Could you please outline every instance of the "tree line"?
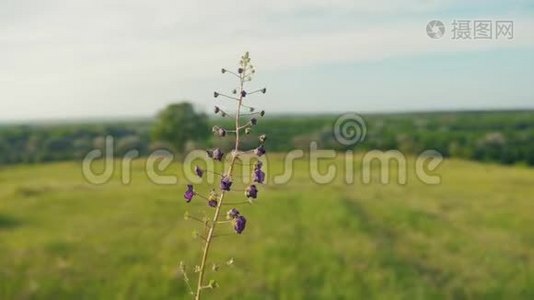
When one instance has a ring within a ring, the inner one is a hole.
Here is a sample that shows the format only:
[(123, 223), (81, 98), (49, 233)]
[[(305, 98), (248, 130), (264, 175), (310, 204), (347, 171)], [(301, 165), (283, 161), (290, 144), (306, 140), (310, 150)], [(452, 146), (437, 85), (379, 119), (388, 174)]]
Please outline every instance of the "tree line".
[[(506, 164), (521, 164), (534, 165), (534, 111), (488, 111), (484, 112), (446, 112), (390, 114), (370, 114), (362, 116), (365, 121), (366, 135), (364, 140), (354, 145), (343, 145), (337, 141), (333, 132), (338, 115), (279, 115), (260, 118), (253, 130), (266, 134), (268, 139), (268, 151), (279, 152), (300, 149), (307, 150), (312, 142), (325, 149), (366, 151), (371, 149), (386, 150), (396, 149), (408, 154), (417, 154), (427, 149), (437, 150), (445, 156)], [(119, 157), (130, 150), (138, 150), (141, 156), (162, 148), (179, 153), (202, 147), (220, 147), (227, 150), (232, 146), (223, 139), (213, 139), (209, 133), (214, 124), (221, 126), (230, 125), (231, 119), (210, 118), (204, 113), (195, 111), (190, 103), (181, 103), (168, 106), (154, 120), (137, 120), (118, 122), (99, 122), (73, 123), (0, 125), (0, 164), (33, 163), (81, 159), (92, 149), (104, 149), (106, 135), (114, 138), (114, 154)], [(245, 137), (241, 140), (252, 149), (257, 145), (257, 140)]]

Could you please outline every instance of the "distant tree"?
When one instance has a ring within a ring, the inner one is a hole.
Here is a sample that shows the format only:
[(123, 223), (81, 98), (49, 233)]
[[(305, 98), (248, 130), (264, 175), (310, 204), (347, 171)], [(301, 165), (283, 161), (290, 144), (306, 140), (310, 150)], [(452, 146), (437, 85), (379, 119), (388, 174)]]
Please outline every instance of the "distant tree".
[(73, 140), (72, 145), (74, 153), (73, 154), (75, 158), (80, 159), (81, 159), (88, 153), (92, 150), (92, 139), (89, 137), (80, 137)]
[(63, 136), (61, 137), (51, 137), (44, 141), (43, 148), (44, 151), (43, 156), (43, 160), (48, 161), (53, 161), (73, 159), (74, 155), (72, 149), (72, 140), (67, 136)]
[(38, 162), (40, 158), (41, 145), (41, 139), (38, 135), (34, 134), (32, 134), (27, 138), (24, 149), (24, 162), (34, 162), (32, 163)]
[(10, 159), (10, 149), (9, 145), (5, 140), (0, 137), (0, 164), (6, 164), (11, 162)]
[(140, 152), (138, 153), (142, 153), (144, 149), (145, 145), (143, 145), (141, 140), (139, 136), (134, 135), (130, 135), (121, 138), (118, 140), (116, 148), (116, 155), (122, 156), (126, 154), (127, 152), (131, 150), (136, 150)]
[(163, 141), (168, 143), (174, 147), (176, 151), (180, 152), (184, 151), (187, 143), (191, 141), (196, 142), (204, 142), (209, 136), (210, 129), (209, 131), (208, 119), (206, 115), (202, 113), (197, 113), (194, 109), (191, 103), (185, 102), (176, 104), (172, 104), (168, 106), (158, 114), (158, 118), (154, 125), (152, 133), (152, 138), (157, 141)]

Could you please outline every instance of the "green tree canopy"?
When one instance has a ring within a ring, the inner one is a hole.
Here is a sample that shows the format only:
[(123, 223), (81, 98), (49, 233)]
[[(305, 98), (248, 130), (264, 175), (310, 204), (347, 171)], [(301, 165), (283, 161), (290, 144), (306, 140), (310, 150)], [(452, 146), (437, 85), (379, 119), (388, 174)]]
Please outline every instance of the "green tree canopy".
[(152, 138), (157, 141), (164, 141), (170, 144), (179, 152), (184, 152), (187, 141), (204, 142), (209, 136), (210, 129), (208, 123), (208, 118), (205, 114), (196, 112), (192, 104), (188, 102), (181, 102), (183, 103), (171, 104), (159, 113), (152, 132)]

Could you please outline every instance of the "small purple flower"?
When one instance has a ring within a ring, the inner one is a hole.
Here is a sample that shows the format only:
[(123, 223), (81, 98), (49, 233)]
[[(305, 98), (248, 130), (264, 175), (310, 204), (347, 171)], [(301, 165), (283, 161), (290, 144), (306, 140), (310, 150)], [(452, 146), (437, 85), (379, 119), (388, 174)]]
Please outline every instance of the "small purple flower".
[(233, 219), (237, 218), (240, 214), (238, 210), (234, 208), (233, 208), (227, 212), (227, 219)]
[(222, 137), (226, 136), (226, 130), (217, 126), (213, 126), (212, 128), (212, 132), (216, 135)]
[(213, 151), (209, 150), (206, 151), (208, 156), (209, 157), (219, 161), (221, 161), (224, 154), (219, 148), (215, 148), (217, 149), (211, 150)]
[(265, 114), (265, 112), (263, 109), (260, 113), (260, 115), (262, 118)]
[(193, 185), (189, 184), (187, 185), (187, 189), (184, 194), (184, 197), (188, 203), (190, 202), (195, 194), (193, 187)]
[(215, 200), (209, 200), (208, 203), (209, 206), (212, 207), (217, 207), (217, 201)]
[(220, 112), (220, 108), (217, 106), (215, 106), (214, 111), (215, 114), (218, 114)]
[(236, 233), (241, 234), (245, 228), (246, 224), (246, 219), (245, 217), (240, 215), (235, 218), (233, 224), (234, 222), (234, 229)]
[(260, 91), (264, 94), (265, 94), (267, 90), (268, 89), (264, 88)]
[(221, 190), (228, 191), (230, 191), (230, 188), (232, 184), (231, 178), (229, 176), (224, 176), (221, 180), (220, 182), (220, 186)]
[(243, 73), (244, 69), (242, 68), (238, 68), (238, 72), (239, 74)]
[(216, 99), (219, 95), (219, 93), (218, 92), (214, 92), (214, 96)]
[(215, 134), (216, 135), (222, 137), (226, 136), (226, 130), (222, 128), (216, 127), (215, 126), (212, 130)]
[(200, 167), (196, 166), (195, 167), (195, 173), (198, 177), (202, 177), (204, 172)]
[(247, 95), (247, 93), (244, 89), (243, 91), (242, 89), (241, 94), (242, 97), (246, 97)]
[(256, 118), (252, 118), (251, 117), (250, 122), (252, 125), (256, 125), (257, 123), (257, 119)]
[(254, 171), (253, 176), (253, 181), (262, 184), (264, 182), (265, 178), (265, 174), (260, 168), (256, 168)]
[(266, 152), (263, 145), (258, 146), (255, 150), (254, 148), (254, 153), (259, 157), (263, 156)]
[(224, 154), (219, 148), (216, 148), (213, 152), (213, 158), (216, 160), (221, 161)]
[(256, 199), (257, 197), (258, 189), (257, 191), (256, 185), (253, 184), (248, 187), (247, 188), (245, 192), (246, 197), (249, 198)]

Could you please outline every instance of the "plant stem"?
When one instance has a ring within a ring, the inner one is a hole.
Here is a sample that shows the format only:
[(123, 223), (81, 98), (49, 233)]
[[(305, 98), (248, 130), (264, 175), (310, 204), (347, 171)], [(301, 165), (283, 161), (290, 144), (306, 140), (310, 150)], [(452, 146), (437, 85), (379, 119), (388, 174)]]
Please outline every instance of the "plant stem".
[[(202, 256), (198, 278), (197, 289), (195, 296), (195, 300), (199, 300), (201, 296), (201, 292), (204, 287), (203, 282), (206, 264), (211, 243), (214, 237), (215, 228), (217, 224), (221, 209), (225, 194), (225, 191), (222, 191), (212, 220), (213, 220), (212, 224), (209, 229), (206, 239)], [(238, 152), (239, 146), (239, 128), (240, 114), (243, 98), (242, 94), (244, 82), (244, 77), (239, 75), (240, 81), (240, 90), (236, 116), (235, 117), (235, 122), (236, 134), (235, 145), (234, 150), (232, 154), (232, 160), (230, 165), (225, 175), (231, 177), (234, 165), (237, 159)]]

